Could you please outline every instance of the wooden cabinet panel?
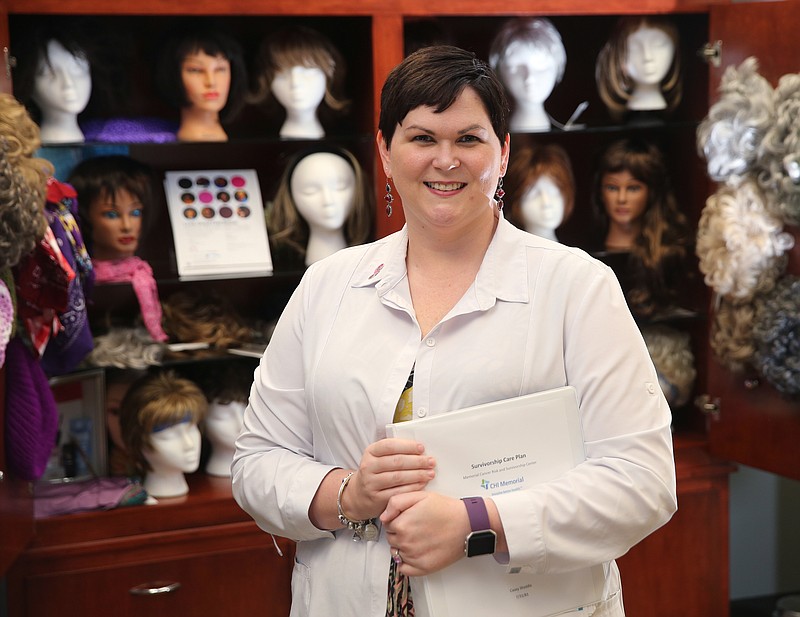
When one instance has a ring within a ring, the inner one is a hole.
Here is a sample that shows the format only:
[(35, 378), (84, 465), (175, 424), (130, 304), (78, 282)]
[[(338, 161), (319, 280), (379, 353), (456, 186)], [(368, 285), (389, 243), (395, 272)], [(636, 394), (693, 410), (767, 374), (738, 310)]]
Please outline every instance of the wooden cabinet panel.
[[(60, 614), (81, 615), (113, 614), (118, 617), (174, 615), (246, 617), (256, 615), (283, 617), (289, 614), (294, 543), (283, 538), (275, 539), (284, 556), (279, 555), (271, 537), (260, 530), (232, 500), (229, 480), (198, 475), (190, 477), (190, 495), (180, 498), (166, 499), (153, 506), (136, 506), (108, 511), (55, 517), (38, 521), (36, 538), (7, 574), (8, 617), (47, 617)], [(171, 592), (140, 595), (130, 593), (133, 588), (161, 588), (176, 583), (180, 586)]]
[[(709, 416), (707, 424), (712, 451), (719, 456), (790, 478), (800, 479), (800, 466), (796, 454), (797, 444), (800, 439), (800, 401), (787, 399), (754, 374), (734, 375), (719, 365), (711, 357), (706, 370), (709, 396), (718, 401), (719, 411)], [(793, 27), (779, 26), (800, 23), (800, 2), (762, 2), (712, 8), (710, 16), (710, 39), (722, 41), (722, 64), (711, 71), (712, 100), (716, 98), (716, 90), (725, 67), (740, 64), (746, 57), (753, 56), (759, 60), (759, 72), (775, 86), (782, 75), (799, 71), (800, 41)], [(800, 276), (800, 242), (796, 242), (791, 252), (788, 272)], [(797, 229), (791, 230), (798, 240)]]
[(686, 443), (679, 439), (676, 443), (676, 462), (678, 477), (678, 511), (666, 525), (643, 540), (618, 561), (622, 577), (624, 603), (627, 615), (675, 615), (713, 617), (727, 617), (729, 604), (728, 561), (728, 477), (734, 466), (709, 457), (702, 442)]
[[(229, 617), (248, 617), (254, 615), (285, 617), (289, 615), (290, 601), (291, 553), (278, 559), (267, 535), (267, 547), (261, 538), (254, 537), (254, 547), (117, 567), (112, 566), (56, 572), (50, 570), (29, 576), (19, 582), (24, 588), (23, 606), (10, 606), (10, 617), (40, 617), (64, 614), (64, 606), (69, 606), (68, 615), (100, 615), (112, 612), (115, 617), (172, 617), (179, 615), (198, 617), (216, 617), (223, 614)], [(163, 588), (176, 582), (180, 585), (174, 591), (139, 595), (131, 593), (132, 588)], [(158, 537), (147, 542), (159, 542)]]

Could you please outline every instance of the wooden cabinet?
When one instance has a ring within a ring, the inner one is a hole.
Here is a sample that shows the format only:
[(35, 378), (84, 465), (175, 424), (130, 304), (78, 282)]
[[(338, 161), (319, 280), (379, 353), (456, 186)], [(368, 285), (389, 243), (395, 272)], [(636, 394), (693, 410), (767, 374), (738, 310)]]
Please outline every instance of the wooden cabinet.
[[(706, 419), (711, 448), (717, 455), (800, 481), (800, 462), (795, 454), (800, 436), (800, 401), (788, 399), (781, 395), (764, 380), (753, 374), (733, 375), (712, 361), (708, 365), (707, 390), (717, 409)], [(782, 75), (799, 72), (800, 41), (786, 24), (796, 24), (800, 18), (800, 3), (792, 1), (761, 4), (743, 4), (732, 11), (722, 7), (714, 7), (711, 12), (711, 40), (721, 40), (723, 62), (720, 67), (712, 69), (712, 87), (718, 85), (724, 66), (737, 65), (747, 57), (754, 56), (759, 60), (759, 72), (775, 86)], [(786, 228), (795, 238), (795, 245), (790, 254), (787, 272), (800, 276), (800, 229)], [(711, 93), (712, 101), (717, 93)]]
[[(796, 71), (799, 44), (790, 26), (800, 19), (800, 2), (739, 3), (732, 0), (651, 0), (647, 2), (579, 0), (510, 0), (492, 5), (482, 0), (444, 0), (434, 5), (423, 0), (295, 1), (285, 0), (175, 1), (141, 0), (135, 3), (104, 3), (97, 0), (0, 0), (0, 44), (14, 50), (14, 21), (26, 16), (56, 20), (63, 15), (93, 15), (131, 34), (145, 57), (156, 33), (167, 33), (169, 24), (187, 14), (231, 26), (251, 49), (267, 33), (287, 23), (302, 23), (323, 30), (341, 47), (349, 68), (348, 93), (355, 103), (349, 121), (331, 139), (352, 147), (374, 180), (376, 202), (375, 237), (398, 230), (404, 221), (400, 212), (389, 219), (382, 215), (384, 179), (374, 153), (373, 139), (378, 120), (380, 87), (389, 71), (402, 59), (408, 39), (419, 23), (435, 23), (453, 42), (486, 57), (493, 32), (508, 17), (537, 14), (552, 18), (563, 36), (569, 60), (564, 82), (555, 89), (550, 111), (563, 122), (582, 100), (589, 101), (583, 131), (512, 135), (512, 147), (534, 141), (559, 143), (571, 154), (578, 184), (576, 212), (564, 228), (564, 241), (581, 245), (590, 242), (589, 193), (594, 153), (613, 138), (630, 133), (645, 133), (664, 147), (675, 187), (691, 220), (696, 222), (712, 186), (695, 151), (694, 132), (714, 96), (723, 68), (753, 53), (761, 58), (764, 72), (774, 83), (781, 73)], [(275, 599), (279, 608), (286, 604), (291, 559), (277, 559), (268, 536), (257, 531), (218, 486), (207, 499), (193, 489), (185, 502), (141, 509), (65, 517), (37, 522), (35, 539), (8, 574), (10, 615), (56, 614), (41, 603), (47, 591), (90, 602), (75, 614), (105, 611), (108, 605), (124, 615), (146, 610), (200, 615), (222, 602), (255, 612)], [(700, 375), (695, 392), (720, 399), (720, 412), (704, 418), (690, 406), (677, 413), (675, 438), (680, 510), (671, 522), (620, 559), (628, 614), (726, 616), (727, 612), (727, 481), (732, 459), (798, 479), (800, 470), (793, 453), (800, 431), (799, 405), (782, 400), (765, 386), (750, 391), (716, 365), (706, 346), (707, 322), (702, 318), (710, 300), (698, 277), (691, 284), (687, 300), (701, 317), (690, 323)], [(649, 128), (619, 126), (608, 118), (596, 92), (593, 70), (596, 55), (617, 15), (645, 13), (670, 13), (681, 31), (685, 90), (682, 104), (667, 124)], [(257, 169), (267, 196), (288, 155), (308, 144), (279, 141), (255, 111), (244, 114), (227, 144), (131, 145), (131, 153), (160, 170), (243, 166)], [(253, 312), (278, 313), (299, 272), (277, 272), (272, 279), (225, 283), (226, 292)], [(170, 255), (154, 250), (150, 256), (163, 290), (180, 287)], [(181, 590), (156, 597), (134, 597), (126, 590), (142, 582), (181, 581)], [(708, 40), (723, 40), (721, 68), (708, 68), (697, 53)], [(137, 95), (138, 113), (166, 114), (148, 93)], [(0, 73), (0, 90), (12, 90), (8, 74)], [(168, 229), (163, 225), (159, 247), (170, 244)], [(168, 513), (172, 523), (160, 527), (160, 512)], [(147, 70), (146, 64), (137, 64), (131, 75)], [(176, 606), (185, 598), (199, 604)], [(109, 299), (111, 306), (131, 299)], [(800, 262), (795, 248), (793, 268)]]
[(37, 523), (37, 536), (7, 575), (9, 617), (43, 617), (47, 615), (98, 615), (110, 612), (121, 617), (190, 615), (200, 617), (265, 615), (275, 617), (286, 617), (289, 613), (291, 576), (294, 548), (291, 542), (282, 538), (276, 540), (284, 556), (279, 555), (276, 546), (232, 500), (229, 480), (197, 474), (190, 478), (190, 496), (160, 500), (158, 504), (43, 519)]
[(676, 435), (675, 448), (678, 501), (678, 510), (669, 523), (646, 538), (618, 560), (622, 578), (624, 603), (627, 615), (633, 616), (642, 615), (728, 616), (729, 598), (728, 548), (728, 475), (735, 469), (731, 463), (709, 455), (704, 438)]

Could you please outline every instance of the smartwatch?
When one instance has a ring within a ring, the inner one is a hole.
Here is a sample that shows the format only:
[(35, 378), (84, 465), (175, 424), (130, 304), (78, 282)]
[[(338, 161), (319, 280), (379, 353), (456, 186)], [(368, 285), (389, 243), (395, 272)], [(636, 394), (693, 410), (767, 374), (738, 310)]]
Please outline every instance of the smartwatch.
[(480, 497), (466, 497), (461, 499), (466, 506), (471, 528), (471, 533), (466, 537), (465, 544), (465, 553), (467, 557), (472, 557), (494, 553), (496, 549), (496, 532), (491, 529), (488, 513), (484, 500)]

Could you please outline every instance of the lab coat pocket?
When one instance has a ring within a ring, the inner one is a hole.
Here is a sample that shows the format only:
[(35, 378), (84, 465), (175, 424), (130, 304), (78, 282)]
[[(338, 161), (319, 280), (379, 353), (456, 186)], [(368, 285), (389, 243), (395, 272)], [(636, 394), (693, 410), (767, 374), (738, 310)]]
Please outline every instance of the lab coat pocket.
[(300, 617), (309, 614), (311, 588), (310, 581), (311, 572), (308, 566), (295, 559), (291, 582), (292, 602), (290, 617)]

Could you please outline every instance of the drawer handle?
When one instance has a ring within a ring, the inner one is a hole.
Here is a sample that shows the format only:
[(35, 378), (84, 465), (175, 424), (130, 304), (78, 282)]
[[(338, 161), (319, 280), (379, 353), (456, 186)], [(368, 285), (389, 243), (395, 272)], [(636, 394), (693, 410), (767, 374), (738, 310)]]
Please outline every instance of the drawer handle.
[(157, 581), (155, 582), (145, 583), (131, 588), (129, 591), (131, 595), (146, 596), (170, 593), (178, 590), (182, 585), (178, 582), (167, 582)]

